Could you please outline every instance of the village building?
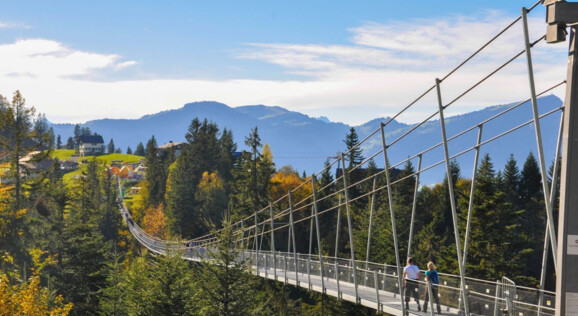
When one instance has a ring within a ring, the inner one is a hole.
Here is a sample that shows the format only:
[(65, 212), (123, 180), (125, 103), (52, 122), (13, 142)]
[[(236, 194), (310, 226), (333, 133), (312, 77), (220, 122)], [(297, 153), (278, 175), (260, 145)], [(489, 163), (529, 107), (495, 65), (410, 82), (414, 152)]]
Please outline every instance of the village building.
[(98, 135), (93, 135), (89, 136), (80, 136), (79, 141), (79, 156), (96, 155), (101, 155), (105, 153), (105, 145), (102, 136)]

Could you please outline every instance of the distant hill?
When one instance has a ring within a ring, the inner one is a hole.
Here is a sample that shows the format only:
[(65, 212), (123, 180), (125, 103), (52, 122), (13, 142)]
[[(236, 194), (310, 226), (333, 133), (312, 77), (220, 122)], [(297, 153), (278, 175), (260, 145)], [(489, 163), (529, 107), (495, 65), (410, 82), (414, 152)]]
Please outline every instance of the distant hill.
[[(276, 106), (250, 105), (233, 108), (219, 102), (193, 102), (179, 109), (165, 111), (135, 119), (105, 119), (89, 121), (82, 125), (102, 135), (106, 145), (113, 137), (115, 145), (125, 151), (129, 145), (134, 151), (139, 142), (145, 144), (153, 134), (159, 145), (171, 141), (183, 141), (190, 122), (197, 117), (215, 122), (221, 130), (225, 128), (232, 131), (240, 150), (246, 148), (244, 140), (252, 128), (257, 126), (263, 143), (267, 143), (271, 147), (277, 167), (291, 165), (300, 172), (304, 171), (308, 174), (322, 170), (324, 160), (346, 150), (343, 141), (351, 126), (341, 123), (331, 122), (325, 118), (312, 118), (306, 115)], [(534, 128), (530, 125), (519, 130), (512, 136), (508, 136), (502, 141), (482, 146), (482, 153), (490, 151), (496, 170), (502, 169), (510, 153), (514, 154), (521, 167), (530, 150), (536, 153)], [(405, 138), (388, 153), (391, 163), (407, 158), (407, 152), (394, 149), (406, 146), (416, 149), (425, 150), (432, 144), (432, 140), (441, 139), (439, 120), (429, 122), (418, 128), (410, 136)], [(474, 112), (446, 118), (446, 127), (449, 137), (494, 115), (511, 105), (496, 105)], [(502, 132), (505, 121), (517, 120), (521, 123), (532, 119), (530, 106), (525, 106), (513, 111), (513, 115), (504, 118), (500, 118), (484, 127), (484, 141)], [(551, 117), (541, 120), (544, 142), (555, 142), (558, 131), (558, 120)], [(414, 126), (394, 121), (385, 126), (388, 142), (393, 140)], [(355, 127), (361, 139), (380, 127), (380, 122), (386, 122), (388, 118), (377, 118), (364, 124)], [(544, 113), (561, 105), (562, 101), (554, 95), (539, 98), (540, 112)], [(64, 144), (68, 137), (73, 135), (74, 124), (53, 124), (55, 135), (61, 135)], [(478, 134), (476, 130), (450, 144), (452, 151), (465, 147), (466, 137), (468, 142)], [(464, 177), (471, 178), (472, 163), (467, 160), (459, 163)], [(553, 158), (554, 146), (546, 146), (545, 154), (548, 164)], [(427, 183), (441, 181), (439, 173), (425, 178), (422, 182)], [(368, 152), (374, 152), (380, 144), (374, 143), (363, 148)], [(507, 138), (526, 139), (533, 141), (507, 141)], [(376, 163), (383, 164), (382, 160)]]

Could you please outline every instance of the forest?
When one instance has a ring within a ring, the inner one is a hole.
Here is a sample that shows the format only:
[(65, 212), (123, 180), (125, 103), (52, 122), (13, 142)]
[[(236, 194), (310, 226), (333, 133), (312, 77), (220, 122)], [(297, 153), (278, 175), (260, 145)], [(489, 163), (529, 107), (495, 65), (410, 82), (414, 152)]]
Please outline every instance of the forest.
[[(183, 240), (213, 232), (219, 236), (219, 247), (230, 250), (212, 254), (212, 258), (223, 264), (195, 263), (181, 260), (178, 253), (161, 256), (150, 253), (131, 236), (119, 212), (117, 180), (106, 160), (93, 157), (80, 164), (77, 176), (71, 176), (58, 158), (64, 148), (73, 149), (79, 145), (71, 138), (63, 147), (59, 136), (55, 137), (43, 115), (36, 113), (17, 90), (11, 100), (0, 96), (0, 145), (3, 173), (0, 188), (0, 253), (2, 257), (0, 276), (0, 315), (364, 315), (375, 315), (374, 311), (323, 295), (252, 276), (248, 262), (236, 263), (233, 259), (239, 250), (231, 224), (254, 213), (312, 178), (287, 166), (274, 166), (272, 149), (261, 141), (257, 126), (247, 133), (243, 150), (239, 150), (230, 131), (202, 118), (195, 118), (190, 122), (181, 151), (161, 150), (153, 135), (145, 145), (138, 144), (135, 151), (146, 168), (146, 178), (123, 182), (124, 193), (137, 186), (138, 192), (125, 195), (125, 202), (135, 222), (149, 233), (162, 239)], [(469, 276), (490, 280), (507, 276), (523, 286), (536, 287), (539, 282), (546, 217), (539, 165), (530, 152), (521, 165), (512, 154), (501, 170), (495, 167), (489, 154), (483, 155), (477, 171), (467, 271)], [(458, 273), (448, 187), (450, 180), (455, 187), (461, 234), (465, 231), (471, 180), (462, 176), (456, 161), (451, 164), (451, 179), (445, 178), (435, 185), (421, 187), (418, 195), (412, 254), (423, 267), (431, 259), (445, 273)], [(401, 180), (394, 188), (393, 201), (401, 254), (407, 253), (411, 211), (415, 187), (414, 166), (408, 163), (392, 175)], [(370, 262), (395, 264), (387, 195), (381, 193), (377, 198)], [(357, 259), (364, 260), (370, 207), (360, 201), (351, 205), (352, 226)], [(356, 131), (353, 127), (344, 138), (349, 169), (354, 169), (364, 158)], [(322, 254), (333, 254), (337, 214), (329, 211), (320, 218), (321, 231), (330, 232), (322, 244)], [(32, 162), (51, 161), (49, 167), (34, 171), (21, 161), (33, 152)], [(350, 175), (351, 181), (379, 171), (374, 162)], [(320, 187), (331, 187), (336, 175), (326, 169), (317, 180)], [(348, 257), (347, 232), (343, 229), (337, 251)], [(310, 234), (299, 234), (297, 245), (306, 253)], [(555, 277), (550, 273), (546, 289), (554, 288)], [(119, 154), (111, 138), (107, 152)]]

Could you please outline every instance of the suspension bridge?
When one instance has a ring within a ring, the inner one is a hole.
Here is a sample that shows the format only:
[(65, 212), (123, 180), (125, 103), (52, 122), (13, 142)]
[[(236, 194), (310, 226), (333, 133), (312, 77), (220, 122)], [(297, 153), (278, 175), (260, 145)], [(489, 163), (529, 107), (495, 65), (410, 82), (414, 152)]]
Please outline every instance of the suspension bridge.
[[(341, 154), (301, 185), (252, 215), (233, 224), (239, 245), (239, 260), (249, 260), (255, 275), (308, 289), (394, 315), (425, 315), (424, 308), (412, 301), (406, 306), (402, 285), (404, 259), (412, 254), (416, 213), (420, 211), (417, 202), (421, 185), (420, 179), (424, 174), (438, 172), (452, 179), (451, 161), (468, 161), (473, 167), (468, 205), (458, 210), (454, 181), (447, 181), (453, 237), (458, 275), (439, 273), (440, 284), (436, 291), (440, 301), (439, 312), (448, 315), (578, 315), (578, 250), (574, 243), (578, 243), (578, 197), (569, 193), (577, 191), (578, 159), (574, 152), (578, 141), (578, 121), (576, 100), (578, 67), (574, 60), (576, 53), (575, 35), (578, 18), (578, 3), (551, 1), (538, 1), (528, 9), (522, 8), (521, 15), (476, 51), (392, 117), (347, 152)], [(536, 138), (524, 142), (534, 142), (539, 164), (546, 218), (543, 245), (541, 280), (538, 288), (518, 286), (507, 275), (498, 280), (482, 280), (469, 277), (467, 267), (476, 177), (481, 151), (499, 142), (516, 141), (516, 132), (525, 128), (532, 128)], [(493, 116), (461, 129), (448, 131), (444, 114), (501, 72), (519, 61), (524, 61), (529, 92), (526, 100), (507, 106)], [(502, 36), (516, 26), (521, 26), (522, 32), (518, 51), (469, 86), (457, 92), (457, 97), (448, 101), (444, 100), (444, 84), (459, 71), (481, 55)], [(567, 78), (561, 78), (560, 82), (537, 91), (532, 60), (532, 50), (539, 45), (565, 41), (567, 24), (570, 26), (570, 49)], [(211, 234), (182, 242), (164, 241), (148, 234), (133, 221), (128, 210), (121, 203), (121, 212), (133, 236), (150, 251), (161, 254), (174, 249), (182, 252), (184, 259), (195, 261), (206, 260), (207, 253), (216, 249), (217, 237)], [(409, 230), (409, 240), (400, 241), (398, 232), (400, 228), (394, 203), (396, 188), (409, 180), (413, 183), (413, 199), (409, 203), (410, 220), (403, 229)], [(377, 221), (387, 221), (395, 262), (379, 263), (369, 261), (375, 242), (375, 226)], [(402, 133), (391, 133), (388, 126), (391, 122), (427, 101), (428, 96), (436, 105), (423, 120)], [(352, 213), (361, 208), (367, 210), (366, 246), (361, 249), (353, 242)], [(532, 39), (527, 16), (539, 5), (546, 5), (546, 34)], [(565, 86), (566, 98), (562, 106), (546, 108), (539, 103), (540, 97)], [(557, 120), (559, 128), (555, 140), (543, 140), (541, 122), (548, 119)], [(555, 292), (544, 290), (549, 257), (554, 261), (557, 283)], [(408, 140), (425, 129), (432, 130), (427, 134), (432, 143), (423, 148), (408, 145)], [(366, 158), (354, 167), (347, 165), (349, 154), (355, 150), (362, 150)], [(320, 183), (318, 177), (331, 170), (338, 170), (336, 178), (331, 183)], [(412, 174), (393, 177), (408, 162), (417, 167)], [(433, 294), (432, 285), (424, 280), (422, 273), (418, 292)], [(559, 222), (556, 228), (554, 214), (555, 196), (560, 193)], [(323, 244), (335, 245), (332, 255), (322, 254)], [(439, 307), (430, 299), (427, 315), (437, 312)], [(377, 161), (382, 167), (369, 174), (361, 171), (369, 169)], [(458, 224), (460, 212), (466, 219), (465, 232)], [(553, 174), (548, 178), (547, 161), (554, 161)], [(401, 242), (407, 246), (407, 253), (401, 253)], [(336, 222), (326, 226), (328, 218)], [(559, 193), (553, 182), (560, 183)], [(546, 157), (545, 152), (553, 153), (553, 157)], [(529, 113), (527, 118), (519, 113)]]

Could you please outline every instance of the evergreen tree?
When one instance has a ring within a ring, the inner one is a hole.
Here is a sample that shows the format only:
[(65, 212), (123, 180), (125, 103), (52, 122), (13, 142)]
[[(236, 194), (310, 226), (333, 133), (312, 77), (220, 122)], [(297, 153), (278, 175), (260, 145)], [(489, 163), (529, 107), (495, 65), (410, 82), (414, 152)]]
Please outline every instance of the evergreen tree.
[(54, 131), (53, 127), (50, 127), (48, 131), (48, 142), (47, 147), (51, 149), (54, 149), (55, 147), (55, 138)]
[[(0, 136), (0, 149), (7, 153), (8, 160), (10, 164), (10, 176), (15, 179), (14, 202), (14, 208), (19, 209), (24, 207), (23, 202), (24, 198), (23, 185), (24, 180), (21, 176), (24, 170), (20, 164), (20, 158), (33, 151), (38, 149), (41, 144), (48, 138), (47, 130), (33, 130), (32, 121), (34, 117), (35, 109), (27, 106), (25, 100), (18, 90), (13, 95), (12, 103), (4, 102), (4, 110), (0, 112), (0, 128), (3, 132)], [(34, 158), (40, 160), (49, 156), (49, 151), (41, 153)]]
[[(363, 160), (362, 151), (361, 147), (359, 145), (359, 139), (356, 130), (352, 127), (347, 135), (344, 141), (347, 147), (347, 153), (345, 154), (345, 158), (348, 162), (347, 168), (343, 172), (344, 175), (348, 177), (348, 183), (351, 187), (349, 189), (349, 193), (350, 199), (354, 199), (360, 195), (360, 188), (357, 186), (351, 186), (360, 181), (364, 176), (364, 172), (359, 166)], [(359, 202), (355, 206), (360, 208)]]
[[(228, 130), (225, 128), (219, 140), (219, 146), (221, 150), (219, 157), (219, 165), (217, 169), (221, 177), (225, 182), (228, 187), (233, 180), (232, 170), (235, 164), (236, 160), (234, 155), (237, 150), (237, 145), (234, 141), (232, 131)], [(229, 191), (231, 189), (226, 189)]]
[(107, 147), (107, 152), (110, 154), (115, 153), (115, 147), (113, 139), (111, 137), (111, 139)]
[(61, 149), (62, 147), (62, 140), (60, 135), (57, 136), (56, 145), (56, 149)]
[(75, 149), (75, 143), (73, 138), (71, 137), (70, 136), (67, 140), (66, 149)]
[(354, 167), (358, 165), (363, 161), (362, 150), (359, 145), (359, 138), (355, 128), (351, 127), (344, 141), (347, 147), (347, 152), (346, 156), (348, 161), (348, 169), (352, 169)]
[(458, 268), (457, 263), (454, 258), (456, 258), (456, 251), (454, 234), (453, 217), (451, 207), (449, 189), (449, 181), (453, 182), (454, 189), (458, 189), (457, 186), (458, 181), (461, 177), (460, 167), (456, 161), (452, 160), (450, 163), (450, 173), (451, 177), (445, 176), (443, 183), (435, 186), (431, 191), (422, 189), (420, 199), (427, 198), (427, 202), (420, 202), (420, 208), (425, 209), (428, 214), (424, 223), (425, 227), (419, 231), (417, 240), (416, 257), (427, 258), (435, 262), (448, 273), (458, 273)]
[(268, 146), (264, 147), (262, 153), (258, 150), (263, 146), (256, 126), (245, 139), (245, 143), (250, 149), (250, 151), (243, 151), (240, 160), (240, 164), (235, 175), (236, 186), (235, 205), (235, 216), (240, 217), (244, 217), (253, 213), (261, 209), (267, 205), (268, 201), (268, 189), (271, 177), (275, 171), (271, 152)]
[(78, 217), (81, 213), (73, 213), (73, 217), (68, 221), (64, 228), (63, 235), (63, 247), (61, 255), (63, 262), (62, 269), (57, 279), (57, 286), (62, 292), (66, 300), (72, 302), (74, 305), (71, 315), (94, 315), (98, 314), (100, 297), (99, 293), (100, 289), (105, 287), (108, 270), (106, 256), (108, 249), (101, 236), (93, 223), (84, 219)]
[(523, 211), (521, 221), (521, 231), (527, 247), (533, 251), (529, 256), (528, 263), (526, 267), (525, 275), (539, 278), (544, 234), (546, 221), (545, 206), (542, 189), (542, 183), (539, 166), (534, 156), (531, 152), (525, 162), (521, 174), (519, 189), (519, 194), (521, 203), (520, 205)]
[(127, 147), (126, 154), (132, 154), (133, 153), (131, 148), (129, 147)]
[(241, 251), (238, 247), (239, 243), (238, 238), (234, 231), (230, 222), (226, 220), (223, 223), (223, 230), (213, 232), (217, 236), (218, 242), (215, 250), (207, 249), (208, 253), (208, 259), (202, 264), (200, 274), (198, 275), (202, 301), (201, 314), (206, 315), (250, 315), (255, 303), (255, 291), (256, 283), (250, 269), (249, 259), (239, 260)]
[(139, 142), (134, 153), (136, 155), (141, 156), (145, 156), (146, 154), (144, 146), (142, 142)]
[(107, 268), (109, 272), (106, 281), (106, 287), (101, 290), (101, 296), (99, 303), (100, 315), (128, 316), (129, 314), (128, 298), (126, 280), (128, 279), (125, 275), (129, 271), (124, 271), (122, 262), (123, 256), (117, 253), (114, 253), (111, 260), (107, 263)]
[[(400, 179), (404, 179), (397, 183), (392, 187), (393, 193), (393, 200), (396, 223), (396, 228), (398, 236), (400, 254), (406, 254), (408, 245), (411, 217), (414, 195), (416, 179), (414, 175), (415, 171), (410, 159), (405, 163), (404, 167), (395, 180)], [(418, 230), (419, 227), (414, 227), (414, 232)]]
[(506, 275), (507, 266), (510, 258), (495, 255), (498, 253), (503, 253), (508, 248), (507, 241), (508, 234), (505, 228), (506, 222), (504, 211), (501, 202), (503, 194), (498, 191), (497, 180), (489, 154), (485, 154), (482, 159), (476, 175), (476, 183), (474, 203), (472, 214), (472, 228), (470, 236), (470, 255), (468, 258), (469, 265), (474, 269), (469, 274), (477, 277), (494, 279)]
[(210, 122), (206, 119), (202, 122), (196, 117), (191, 123), (185, 136), (187, 143), (181, 151), (169, 176), (170, 188), (167, 192), (167, 207), (169, 230), (174, 234), (179, 234), (184, 237), (199, 235), (208, 232), (207, 223), (200, 213), (199, 204), (195, 197), (202, 174), (206, 171), (210, 173), (216, 171), (219, 165), (221, 150), (218, 139), (218, 126), (214, 123)]
[(149, 199), (147, 205), (155, 207), (162, 203), (163, 204), (167, 177), (165, 168), (162, 164), (161, 159), (157, 150), (157, 143), (154, 134), (147, 143), (145, 163), (147, 167), (146, 172), (146, 184), (149, 194)]

